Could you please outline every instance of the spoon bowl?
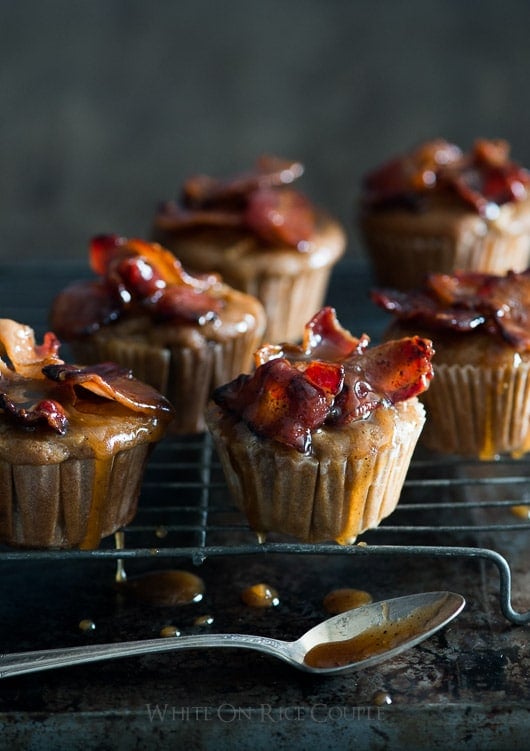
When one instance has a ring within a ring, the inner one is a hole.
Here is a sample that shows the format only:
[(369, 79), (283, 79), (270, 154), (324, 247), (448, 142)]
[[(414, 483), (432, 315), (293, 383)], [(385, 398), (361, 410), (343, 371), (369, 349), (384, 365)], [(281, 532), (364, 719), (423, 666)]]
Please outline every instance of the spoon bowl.
[(443, 627), (459, 614), (466, 603), (461, 595), (446, 591), (441, 591), (404, 596), (365, 605), (332, 617), (316, 625), (295, 641), (285, 641), (264, 636), (241, 634), (208, 634), (181, 636), (170, 639), (155, 639), (8, 654), (0, 655), (0, 678), (69, 666), (137, 655), (182, 650), (226, 647), (253, 649), (278, 658), (303, 671), (328, 675), (367, 667), (390, 658), (414, 646)]

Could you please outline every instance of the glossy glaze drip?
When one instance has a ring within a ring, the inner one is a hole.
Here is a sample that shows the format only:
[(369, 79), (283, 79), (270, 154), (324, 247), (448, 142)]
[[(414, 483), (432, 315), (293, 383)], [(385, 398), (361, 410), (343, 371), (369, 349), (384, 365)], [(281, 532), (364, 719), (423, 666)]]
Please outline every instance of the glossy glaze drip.
[(180, 630), (176, 626), (172, 625), (168, 625), (161, 628), (160, 633), (160, 637), (165, 638), (177, 637), (180, 636)]
[(379, 690), (374, 693), (372, 697), (372, 702), (377, 706), (381, 706), (388, 705), (392, 704), (392, 699), (389, 693), (383, 690)]
[(204, 582), (194, 574), (183, 570), (165, 570), (149, 572), (130, 578), (126, 581), (118, 585), (120, 590), (132, 597), (148, 604), (159, 606), (170, 606), (183, 605), (200, 602), (202, 600), (205, 589)]
[[(122, 558), (118, 558), (116, 564), (115, 581), (118, 583), (126, 581), (127, 575), (124, 566), (124, 562)], [(115, 546), (117, 550), (123, 550), (125, 547), (125, 536), (123, 531), (117, 531), (114, 536), (115, 542)]]
[(82, 619), (79, 623), (78, 625), (79, 629), (83, 632), (88, 632), (93, 631), (97, 628), (93, 620), (89, 619)]
[(360, 606), (366, 604), (371, 603), (373, 599), (369, 592), (352, 588), (340, 588), (331, 591), (325, 597), (323, 601), (324, 609), (331, 614), (338, 614)]
[(280, 602), (277, 590), (265, 583), (258, 583), (245, 588), (241, 594), (242, 601), (248, 606), (258, 608), (269, 608), (277, 606)]
[(214, 620), (213, 616), (209, 614), (205, 614), (200, 616), (199, 616), (194, 620), (193, 625), (201, 627), (204, 626), (209, 626), (213, 624)]
[(103, 458), (96, 456), (94, 463), (94, 477), (91, 502), (85, 537), (80, 544), (80, 549), (93, 549), (98, 546), (101, 538), (102, 524), (103, 518), (101, 512), (108, 494), (111, 473), (115, 457)]

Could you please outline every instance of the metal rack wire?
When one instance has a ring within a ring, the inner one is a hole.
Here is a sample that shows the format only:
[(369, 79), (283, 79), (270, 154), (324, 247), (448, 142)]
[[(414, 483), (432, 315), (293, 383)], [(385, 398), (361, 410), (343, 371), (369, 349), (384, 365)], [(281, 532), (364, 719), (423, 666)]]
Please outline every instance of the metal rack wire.
[[(192, 439), (162, 441), (153, 454), (145, 475), (138, 512), (133, 524), (125, 530), (125, 549), (116, 547), (112, 538), (103, 541), (99, 549), (92, 551), (27, 551), (0, 547), (0, 560), (35, 561), (53, 559), (79, 560), (101, 558), (118, 559), (188, 558), (198, 565), (211, 557), (265, 554), (379, 556), (389, 561), (397, 557), (423, 558), (432, 565), (440, 558), (481, 559), (494, 564), (498, 571), (500, 607), (505, 617), (514, 624), (530, 623), (530, 612), (517, 612), (512, 605), (512, 555), (527, 548), (530, 517), (515, 516), (512, 508), (526, 504), (530, 514), (530, 458), (479, 463), (451, 457), (445, 458), (417, 455), (411, 465), (398, 507), (377, 529), (366, 533), (354, 545), (342, 546), (333, 543), (313, 545), (300, 543), (274, 536), (260, 544), (242, 516), (232, 505), (209, 437), (205, 435)], [(2, 315), (30, 324), (40, 337), (46, 328), (47, 312), (54, 294), (72, 280), (88, 274), (84, 263), (31, 264), (23, 268), (13, 265), (0, 267), (0, 285), (3, 295)], [(356, 269), (352, 276), (363, 289), (367, 288), (366, 269)], [(349, 286), (347, 298), (351, 302), (350, 318), (362, 320)], [(345, 297), (339, 286), (351, 278), (339, 276), (335, 281), (335, 292), (340, 299)], [(374, 335), (380, 323), (375, 319), (364, 327)]]
[(512, 572), (507, 558), (498, 548), (506, 547), (513, 551), (527, 543), (530, 526), (530, 460), (506, 460), (482, 463), (449, 458), (416, 458), (411, 465), (398, 508), (378, 528), (363, 534), (356, 544), (341, 546), (335, 543), (303, 544), (273, 534), (265, 543), (258, 542), (243, 516), (231, 503), (221, 470), (208, 435), (186, 440), (166, 440), (157, 447), (147, 468), (136, 519), (125, 531), (125, 548), (114, 547), (112, 538), (105, 539), (99, 549), (93, 551), (15, 550), (0, 547), (0, 560), (82, 559), (93, 558), (127, 559), (136, 558), (188, 558), (198, 565), (211, 557), (262, 554), (369, 556), (383, 556), (389, 561), (397, 557), (421, 557), (432, 563), (438, 558), (481, 559), (494, 564), (499, 572), (499, 596), (502, 613), (512, 624), (530, 623), (530, 612), (517, 612), (512, 605)]

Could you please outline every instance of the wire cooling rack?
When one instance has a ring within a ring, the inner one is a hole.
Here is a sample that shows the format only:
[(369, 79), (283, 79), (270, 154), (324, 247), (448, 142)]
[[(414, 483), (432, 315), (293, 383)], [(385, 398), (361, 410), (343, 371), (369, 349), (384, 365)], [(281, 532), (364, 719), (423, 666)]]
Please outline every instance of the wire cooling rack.
[[(527, 556), (530, 525), (530, 458), (481, 463), (451, 458), (416, 456), (411, 464), (397, 509), (376, 529), (362, 535), (355, 545), (341, 546), (333, 543), (309, 545), (271, 535), (264, 544), (259, 543), (240, 512), (233, 507), (210, 438), (204, 435), (193, 439), (165, 440), (158, 445), (152, 455), (144, 478), (138, 512), (133, 522), (124, 532), (125, 547), (116, 546), (113, 538), (107, 538), (95, 551), (29, 551), (0, 547), (0, 560), (36, 561), (51, 559), (77, 560), (99, 558), (119, 559), (188, 558), (197, 564), (216, 556), (279, 553), (301, 555), (379, 556), (391, 564), (393, 558), (426, 558), (426, 565), (435, 565), (438, 558), (481, 559), (493, 563), (498, 570), (500, 607), (505, 617), (514, 624), (530, 623), (530, 612), (517, 612), (512, 605), (512, 569), (509, 562)], [(0, 266), (1, 315), (31, 325), (39, 338), (46, 329), (47, 313), (53, 296), (68, 283), (89, 273), (82, 261)], [(333, 281), (334, 299), (350, 301), (344, 310), (347, 321), (361, 321), (366, 314), (365, 298), (352, 294), (352, 280), (365, 291), (369, 286), (365, 268), (348, 268), (346, 274), (338, 274)], [(383, 320), (374, 313), (374, 319), (360, 327), (376, 337)], [(68, 348), (61, 353), (68, 359)]]
[(210, 437), (206, 434), (192, 439), (165, 440), (156, 447), (146, 470), (138, 511), (133, 523), (124, 530), (124, 546), (116, 546), (112, 537), (103, 541), (101, 547), (93, 551), (17, 550), (0, 547), (0, 560), (14, 560), (110, 558), (119, 559), (188, 558), (198, 565), (210, 557), (277, 553), (305, 555), (384, 556), (388, 560), (397, 557), (422, 557), (434, 564), (437, 558), (477, 558), (492, 562), (498, 568), (500, 606), (505, 617), (514, 624), (530, 623), (530, 612), (517, 612), (512, 605), (512, 572), (507, 559), (499, 550), (504, 547), (514, 553), (527, 547), (530, 524), (530, 459), (482, 462), (424, 457), (413, 459), (397, 509), (376, 529), (363, 534), (355, 544), (343, 546), (334, 543), (304, 544), (274, 534), (261, 544), (242, 515), (232, 504)]

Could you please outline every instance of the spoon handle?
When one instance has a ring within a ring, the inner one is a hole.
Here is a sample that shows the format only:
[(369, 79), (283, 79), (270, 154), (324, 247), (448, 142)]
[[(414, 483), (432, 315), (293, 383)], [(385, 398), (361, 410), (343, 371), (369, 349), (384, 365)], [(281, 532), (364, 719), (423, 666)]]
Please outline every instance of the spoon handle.
[(270, 654), (292, 663), (288, 650), (289, 643), (267, 637), (241, 634), (208, 634), (206, 635), (193, 635), (105, 644), (24, 652), (0, 655), (0, 678), (64, 667), (136, 655), (159, 653), (196, 648), (210, 648), (227, 647), (252, 649)]

